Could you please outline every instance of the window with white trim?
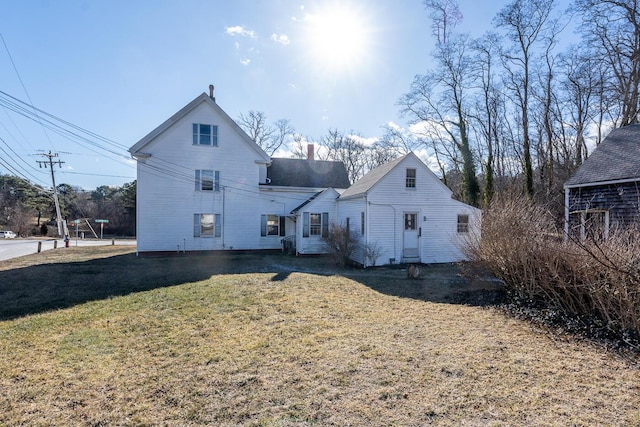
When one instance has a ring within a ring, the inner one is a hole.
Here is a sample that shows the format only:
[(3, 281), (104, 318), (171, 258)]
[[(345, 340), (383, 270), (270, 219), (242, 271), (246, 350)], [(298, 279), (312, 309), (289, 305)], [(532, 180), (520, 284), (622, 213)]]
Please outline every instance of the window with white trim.
[(220, 172), (211, 170), (195, 170), (195, 191), (220, 191)]
[(276, 236), (285, 236), (285, 217), (283, 216), (267, 214), (263, 214), (261, 217), (261, 237)]
[(407, 170), (406, 168), (406, 188), (416, 188), (416, 169), (412, 168), (408, 168)]
[(303, 212), (303, 237), (317, 236), (328, 237), (329, 217), (329, 212), (317, 213)]
[(469, 232), (469, 215), (467, 214), (459, 214), (457, 217), (457, 232), (460, 233), (465, 233)]
[(194, 214), (194, 237), (221, 237), (221, 214), (205, 213)]
[(205, 124), (201, 124), (193, 123), (193, 145), (218, 146), (218, 127), (215, 125)]

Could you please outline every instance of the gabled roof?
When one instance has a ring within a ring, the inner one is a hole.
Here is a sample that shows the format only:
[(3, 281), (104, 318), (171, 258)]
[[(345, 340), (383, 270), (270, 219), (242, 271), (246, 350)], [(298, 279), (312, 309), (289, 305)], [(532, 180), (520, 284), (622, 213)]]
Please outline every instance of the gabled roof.
[(315, 188), (347, 188), (350, 184), (346, 168), (342, 162), (298, 159), (282, 158), (271, 158), (271, 164), (267, 170), (268, 186), (306, 187)]
[[(416, 159), (430, 174), (434, 174), (417, 156), (414, 152), (410, 152), (390, 162), (380, 166), (368, 172), (359, 180), (341, 194), (340, 198), (343, 199), (363, 195), (367, 193), (389, 173), (406, 159), (410, 157)], [(451, 194), (451, 190), (445, 185), (434, 175), (433, 175), (436, 182), (446, 191)]]
[(337, 190), (333, 188), (327, 188), (323, 190), (316, 193), (291, 211), (291, 214), (295, 214), (304, 207), (311, 203), (312, 202), (321, 195), (328, 192), (334, 192), (339, 196), (340, 192)]
[(342, 193), (341, 198), (344, 198), (366, 193), (382, 178), (411, 153), (410, 153), (367, 172), (363, 177)]
[(640, 123), (615, 129), (600, 143), (592, 153), (578, 169), (576, 173), (565, 183), (565, 187), (577, 187), (613, 181), (630, 180), (640, 180)]
[(184, 117), (203, 102), (208, 104), (217, 114), (233, 128), (238, 134), (259, 156), (267, 164), (270, 160), (270, 156), (256, 144), (220, 106), (206, 93), (202, 93), (180, 110), (148, 134), (135, 144), (128, 150), (132, 156), (145, 155), (142, 151), (144, 147)]

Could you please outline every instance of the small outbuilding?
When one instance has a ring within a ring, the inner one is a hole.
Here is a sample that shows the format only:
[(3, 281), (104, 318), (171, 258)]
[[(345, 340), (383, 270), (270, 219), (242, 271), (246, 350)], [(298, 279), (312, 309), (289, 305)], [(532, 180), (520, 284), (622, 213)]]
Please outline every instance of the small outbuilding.
[(589, 237), (599, 239), (608, 237), (611, 230), (625, 228), (637, 223), (640, 218), (640, 124), (635, 124), (613, 130), (596, 148), (564, 186), (565, 192), (565, 235), (582, 239)]

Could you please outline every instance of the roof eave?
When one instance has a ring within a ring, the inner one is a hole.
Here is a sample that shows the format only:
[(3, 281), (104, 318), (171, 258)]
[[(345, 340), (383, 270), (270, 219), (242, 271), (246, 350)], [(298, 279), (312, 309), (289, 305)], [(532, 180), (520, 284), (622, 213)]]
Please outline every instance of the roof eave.
[(640, 177), (633, 177), (631, 178), (627, 178), (614, 180), (602, 181), (588, 182), (584, 183), (568, 184), (564, 184), (564, 188), (567, 189), (586, 187), (600, 186), (607, 185), (619, 184), (631, 182), (640, 182)]

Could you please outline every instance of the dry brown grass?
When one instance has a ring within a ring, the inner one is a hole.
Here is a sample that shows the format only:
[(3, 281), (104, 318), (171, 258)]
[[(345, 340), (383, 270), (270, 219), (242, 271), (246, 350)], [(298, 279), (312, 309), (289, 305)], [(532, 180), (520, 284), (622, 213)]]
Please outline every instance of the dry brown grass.
[[(297, 426), (318, 425), (356, 426), (491, 425), (640, 425), (640, 374), (637, 368), (602, 349), (544, 332), (494, 309), (439, 302), (446, 298), (430, 298), (431, 279), (445, 277), (442, 268), (426, 269), (426, 282), (408, 281), (403, 270), (340, 271), (334, 275), (323, 261), (282, 257), (218, 256), (137, 259), (128, 248), (108, 247), (57, 251), (0, 263), (0, 299), (21, 299), (0, 310), (0, 420), (0, 425), (139, 425)], [(45, 301), (53, 295), (59, 297), (52, 311)], [(460, 282), (454, 268), (452, 282)]]

